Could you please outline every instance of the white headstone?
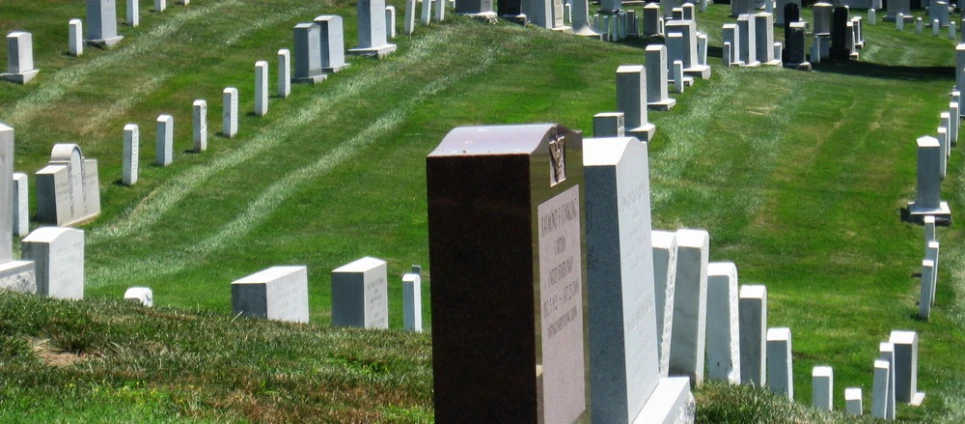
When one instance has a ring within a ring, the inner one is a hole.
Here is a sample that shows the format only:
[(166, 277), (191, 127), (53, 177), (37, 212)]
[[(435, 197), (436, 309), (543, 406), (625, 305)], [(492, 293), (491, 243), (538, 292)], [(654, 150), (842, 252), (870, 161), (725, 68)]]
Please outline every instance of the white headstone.
[(428, 26), (431, 21), (432, 12), (431, 7), (433, 0), (422, 0), (421, 18), (420, 20), (422, 24)]
[(307, 268), (303, 266), (275, 266), (231, 282), (232, 307), (235, 314), (247, 317), (265, 318), (271, 320), (304, 323), (309, 322), (309, 306)]
[(877, 23), (876, 10), (872, 8), (867, 11), (867, 17), (869, 25), (876, 25)]
[[(882, 360), (874, 360), (873, 388), (871, 414), (876, 418), (885, 419), (887, 415), (887, 399), (889, 391), (889, 385), (890, 365), (888, 361)], [(897, 22), (901, 22), (900, 18)]]
[(658, 352), (660, 377), (665, 378), (669, 375), (670, 355), (674, 310), (674, 297), (676, 276), (677, 254), (677, 240), (675, 232), (661, 231), (652, 231), (652, 237), (654, 272), (655, 307), (657, 320)]
[(641, 141), (650, 141), (655, 133), (655, 126), (648, 122), (647, 115), (646, 73), (643, 65), (623, 65), (617, 68), (616, 88), (617, 94), (617, 111), (625, 113), (626, 135), (635, 137)]
[[(282, 79), (283, 75), (279, 75), (279, 97), (286, 98), (290, 92), (290, 82), (313, 84), (320, 82), (327, 77), (322, 68), (322, 53), (323, 49), (321, 43), (321, 27), (315, 23), (299, 23), (293, 29), (293, 34), (295, 50), (295, 75), (292, 79), (288, 57), (289, 52), (283, 49), (279, 51), (279, 72), (285, 72), (283, 84)], [(283, 54), (286, 70), (281, 68)]]
[(445, 20), (445, 9), (447, 1), (439, 0), (434, 3), (435, 7), (434, 14), (434, 20), (441, 23)]
[(670, 367), (670, 375), (685, 375), (691, 378), (693, 384), (699, 386), (703, 382), (705, 358), (707, 286), (707, 271), (709, 259), (709, 235), (707, 231), (683, 229), (677, 232), (678, 251), (676, 271)]
[(130, 186), (136, 183), (138, 179), (139, 157), (139, 127), (135, 124), (126, 124), (123, 130), (123, 151), (122, 174), (122, 184)]
[(925, 394), (917, 391), (918, 357), (918, 334), (913, 331), (892, 331), (888, 342), (894, 344), (895, 356), (895, 391), (896, 401), (920, 406)]
[(166, 8), (166, 0), (154, 0), (154, 11), (157, 13), (163, 12)]
[(37, 221), (63, 226), (67, 226), (82, 223), (92, 219), (100, 214), (100, 195), (97, 160), (85, 159), (80, 148), (75, 144), (63, 143), (54, 145), (48, 165), (36, 173), (35, 177), (37, 186)]
[(414, 31), (415, 27), (415, 16), (416, 0), (406, 0), (405, 18), (404, 33), (406, 35), (412, 35)]
[(139, 0), (127, 0), (126, 17), (126, 22), (128, 26), (135, 27), (139, 26)]
[[(14, 215), (11, 209), (0, 210), (0, 288), (30, 293), (37, 293), (38, 289), (34, 269), (34, 263), (29, 261), (12, 261), (12, 230), (14, 223)], [(10, 127), (0, 123), (0, 181), (6, 181), (6, 184), (0, 184), (0, 203), (14, 204), (13, 198), (17, 197), (14, 191), (13, 181), (14, 151), (14, 129)]]
[(268, 63), (265, 61), (257, 61), (255, 65), (255, 101), (254, 112), (256, 116), (264, 116), (268, 111)]
[(37, 287), (37, 293), (54, 298), (79, 300), (84, 298), (84, 231), (65, 227), (42, 227), (29, 234), (23, 241), (23, 259), (34, 261), (36, 269)]
[(744, 285), (740, 287), (739, 298), (740, 346), (741, 374), (741, 383), (764, 387), (767, 380), (767, 291), (765, 285)]
[(625, 137), (625, 129), (624, 114), (621, 112), (607, 112), (594, 115), (593, 120), (593, 135), (595, 138), (610, 137)]
[(194, 100), (193, 105), (193, 148), (195, 152), (204, 152), (207, 148), (207, 106), (205, 100)]
[(862, 399), (862, 388), (845, 388), (845, 396), (846, 410), (848, 414), (860, 416), (863, 414)]
[(87, 37), (85, 41), (89, 44), (102, 47), (110, 47), (120, 42), (123, 37), (117, 34), (117, 20), (115, 0), (86, 0), (87, 20)]
[(679, 60), (675, 60), (672, 65), (673, 67), (673, 72), (674, 84), (675, 92), (679, 94), (683, 93), (685, 88), (684, 73), (684, 69), (683, 62)]
[(669, 97), (668, 93), (667, 62), (667, 53), (666, 46), (659, 44), (651, 44), (646, 47), (645, 54), (646, 59), (647, 101), (647, 107), (651, 109), (660, 110), (670, 110), (675, 106), (676, 100)]
[(950, 125), (950, 130), (949, 134), (950, 140), (950, 147), (953, 147), (957, 145), (960, 123), (960, 108), (959, 103), (955, 102), (949, 102)]
[(404, 327), (406, 331), (423, 332), (422, 316), (421, 278), (419, 274), (407, 273), (402, 277), (403, 299), (403, 315)]
[(742, 15), (737, 19), (739, 42), (738, 53), (743, 66), (753, 67), (761, 65), (758, 59), (757, 33), (756, 35), (757, 26), (754, 20), (753, 15)]
[(713, 262), (708, 264), (706, 313), (707, 317), (706, 329), (707, 339), (706, 344), (707, 372), (707, 378), (712, 380), (728, 382), (732, 384), (740, 384), (741, 380), (740, 336), (739, 332), (738, 303), (738, 275), (736, 265), (731, 262)]
[(939, 140), (933, 137), (926, 136), (918, 138), (917, 183), (917, 192), (916, 201), (908, 204), (911, 215), (921, 217), (929, 215), (944, 218), (950, 218), (950, 210), (946, 202), (940, 200), (941, 168), (943, 151)]
[(341, 17), (337, 15), (319, 15), (314, 20), (315, 24), (319, 26), (321, 43), (320, 42), (322, 70), (326, 73), (336, 73), (350, 66), (345, 60), (345, 56), (343, 30), (343, 22)]
[(896, 413), (895, 390), (895, 356), (894, 345), (889, 342), (884, 342), (879, 344), (879, 359), (887, 361), (889, 364), (889, 375), (888, 392), (885, 397), (885, 417), (888, 419), (894, 419)]
[(388, 5), (385, 9), (385, 18), (386, 22), (387, 38), (391, 40), (396, 37), (396, 10), (394, 6)]
[(833, 410), (833, 369), (829, 366), (815, 366), (812, 370), (812, 406), (818, 409), (829, 411)]
[(32, 36), (29, 32), (15, 31), (8, 34), (7, 38), (8, 54), (7, 60), (8, 64), (6, 73), (0, 73), (0, 80), (5, 80), (20, 84), (25, 84), (34, 78), (40, 71), (34, 68), (32, 42)]
[(767, 332), (767, 385), (771, 391), (779, 395), (785, 396), (792, 400), (794, 399), (791, 332), (789, 328), (783, 327), (781, 328), (769, 328)]
[(13, 172), (12, 205), (12, 210), (13, 234), (20, 237), (25, 237), (29, 231), (29, 216), (28, 179), (26, 174)]
[(742, 56), (740, 52), (740, 47), (742, 38), (740, 36), (740, 27), (736, 24), (731, 23), (729, 24), (724, 24), (722, 28), (722, 38), (724, 43), (728, 43), (730, 47), (730, 51), (728, 55), (724, 55), (725, 66), (739, 66), (743, 65)]
[(238, 134), (238, 89), (233, 87), (228, 87), (223, 90), (223, 125), (222, 134), (227, 138), (231, 138)]
[(138, 303), (146, 307), (153, 307), (153, 293), (151, 289), (147, 287), (130, 287), (125, 292), (123, 298), (128, 301)]
[(79, 56), (83, 54), (83, 25), (81, 20), (77, 19), (71, 19), (69, 22), (69, 38), (68, 51), (71, 56)]
[[(287, 98), (291, 93), (292, 72), (291, 61), (291, 52), (287, 49), (279, 49), (277, 52), (277, 96), (283, 99)], [(300, 41), (296, 34), (295, 43), (296, 53), (298, 50)], [(317, 72), (322, 72), (318, 67)], [(296, 62), (300, 59), (296, 56)], [(314, 26), (312, 23), (308, 25)]]
[(169, 166), (173, 161), (173, 146), (174, 120), (171, 115), (160, 115), (157, 119), (156, 144), (156, 159), (155, 163), (160, 166)]
[(961, 43), (956, 46), (956, 74), (956, 85), (960, 90), (965, 89), (965, 43)]
[(937, 287), (937, 283), (939, 268), (939, 256), (940, 244), (936, 241), (932, 241), (927, 244), (925, 252), (925, 259), (933, 261), (932, 278), (930, 282), (930, 293), (931, 297), (930, 302), (930, 306), (934, 306)]
[(331, 278), (332, 322), (333, 326), (367, 328), (388, 328), (388, 304), (387, 265), (385, 261), (370, 257), (365, 257), (333, 270)]
[[(358, 31), (359, 46), (349, 50), (348, 54), (381, 58), (387, 56), (396, 50), (396, 45), (387, 43), (385, 23), (385, 0), (357, 0)], [(437, 19), (441, 21), (442, 17), (437, 6)], [(444, 11), (444, 1), (439, 0), (439, 3)]]
[(922, 261), (922, 264), (919, 306), (919, 311), (918, 315), (920, 319), (928, 320), (930, 316), (934, 287), (931, 281), (934, 281), (935, 269), (934, 261), (927, 259)]

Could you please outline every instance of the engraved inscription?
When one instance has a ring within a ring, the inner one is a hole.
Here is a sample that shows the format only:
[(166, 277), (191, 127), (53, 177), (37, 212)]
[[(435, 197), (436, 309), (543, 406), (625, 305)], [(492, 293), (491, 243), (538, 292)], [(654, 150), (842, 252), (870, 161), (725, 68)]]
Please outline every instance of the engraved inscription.
[(550, 164), (550, 187), (554, 186), (566, 180), (566, 171), (565, 164), (566, 160), (565, 149), (565, 136), (562, 134), (557, 134), (552, 136), (549, 142)]
[(379, 278), (366, 282), (366, 297), (368, 304), (368, 309), (371, 313), (369, 320), (366, 324), (366, 328), (374, 327), (376, 328), (387, 327), (388, 323), (388, 318), (385, 313), (385, 306), (387, 301), (385, 294), (387, 286), (385, 278), (380, 276)]

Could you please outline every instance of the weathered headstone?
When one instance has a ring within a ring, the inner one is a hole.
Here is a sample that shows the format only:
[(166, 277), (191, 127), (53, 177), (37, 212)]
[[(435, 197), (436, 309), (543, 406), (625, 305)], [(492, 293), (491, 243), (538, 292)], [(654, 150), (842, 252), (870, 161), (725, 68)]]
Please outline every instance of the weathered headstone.
[(291, 82), (314, 84), (323, 81), (327, 76), (322, 69), (321, 51), (322, 52), (320, 28), (316, 23), (299, 23), (293, 28), (294, 36), (295, 62), (295, 74)]
[(422, 313), (421, 278), (419, 274), (411, 273), (405, 273), (402, 278), (403, 300), (403, 317), (404, 329), (408, 331), (419, 332), (423, 332)]
[(812, 406), (818, 409), (828, 411), (833, 410), (833, 369), (829, 366), (815, 366), (812, 370)]
[(69, 35), (68, 50), (68, 54), (76, 57), (83, 54), (83, 25), (81, 20), (77, 19), (70, 19), (68, 26)]
[(785, 31), (786, 56), (784, 59), (784, 66), (789, 68), (808, 71), (812, 69), (811, 65), (806, 59), (806, 24), (802, 22), (794, 22), (789, 25)]
[(767, 387), (773, 392), (793, 400), (794, 395), (792, 357), (791, 336), (791, 332), (789, 328), (783, 327), (781, 328), (769, 328), (767, 331)]
[(584, 275), (582, 194), (583, 176), (581, 134), (555, 124), (461, 127), (451, 131), (426, 160), (430, 259), (432, 266), (432, 320), (435, 420), (438, 424), (513, 422), (518, 423), (589, 422), (587, 336), (583, 323), (587, 310), (583, 300), (587, 294)]
[(159, 166), (169, 166), (173, 161), (173, 146), (174, 124), (174, 118), (170, 115), (161, 115), (157, 118), (156, 137), (156, 159), (155, 163)]
[(740, 331), (738, 313), (738, 275), (736, 265), (731, 262), (714, 262), (708, 264), (707, 279), (706, 330), (707, 338), (706, 343), (707, 379), (728, 382), (732, 384), (740, 384), (741, 378)]
[(765, 285), (745, 285), (740, 288), (738, 303), (740, 331), (740, 351), (741, 383), (753, 385), (759, 387), (764, 387), (767, 381), (767, 291)]
[(845, 397), (846, 410), (847, 414), (860, 416), (863, 414), (862, 399), (862, 388), (846, 388), (844, 393)]
[(651, 44), (646, 47), (645, 54), (646, 58), (647, 102), (647, 107), (656, 110), (671, 110), (676, 104), (676, 100), (669, 97), (668, 92), (667, 63), (667, 53), (666, 46), (659, 44)]
[(123, 150), (122, 173), (122, 184), (128, 186), (135, 184), (138, 179), (139, 157), (139, 127), (135, 124), (126, 124), (123, 130)]
[(13, 234), (20, 237), (25, 237), (29, 232), (29, 203), (28, 176), (23, 173), (13, 172), (12, 201), (12, 222)]
[(126, 22), (128, 26), (135, 27), (139, 26), (139, 0), (127, 0), (126, 5)]
[(654, 124), (648, 122), (647, 109), (647, 96), (646, 92), (647, 86), (645, 69), (643, 65), (622, 65), (617, 70), (616, 86), (617, 96), (617, 111), (625, 113), (626, 133), (643, 141), (651, 141), (656, 129)]
[(897, 402), (902, 402), (917, 406), (924, 400), (925, 393), (917, 391), (918, 359), (918, 334), (913, 331), (892, 331), (888, 342), (894, 344), (895, 354), (895, 394)]
[(246, 317), (263, 318), (270, 320), (303, 323), (309, 322), (309, 304), (307, 268), (303, 266), (275, 266), (231, 282), (232, 307), (235, 314)]
[(321, 65), (324, 72), (329, 73), (336, 73), (350, 66), (345, 60), (345, 56), (342, 18), (337, 15), (320, 15), (314, 19), (315, 24), (319, 26), (320, 30)]
[(85, 41), (88, 44), (104, 48), (113, 46), (120, 42), (124, 37), (117, 34), (117, 20), (115, 0), (86, 0), (87, 22), (87, 37)]
[(920, 222), (923, 217), (927, 215), (935, 216), (936, 221), (950, 222), (951, 214), (948, 203), (941, 201), (940, 194), (941, 177), (939, 168), (941, 156), (944, 154), (938, 140), (934, 137), (927, 136), (917, 139), (918, 150), (917, 169), (917, 191), (916, 200), (908, 204), (909, 215), (915, 222)]
[(151, 289), (147, 287), (129, 287), (124, 294), (123, 299), (131, 302), (135, 302), (146, 307), (153, 307), (154, 302), (153, 293)]
[(701, 385), (704, 377), (706, 332), (707, 272), (709, 257), (709, 234), (703, 230), (684, 230), (677, 231), (678, 250), (675, 282), (674, 311), (671, 348), (670, 375), (685, 375), (691, 378), (691, 383), (697, 386)]
[(226, 87), (223, 91), (222, 135), (227, 138), (231, 138), (238, 134), (238, 92), (237, 88), (231, 87)]
[(84, 291), (84, 231), (65, 227), (43, 227), (35, 230), (23, 239), (23, 258), (34, 262), (36, 271), (37, 294), (60, 299), (83, 299)]
[(753, 14), (755, 30), (757, 55), (756, 59), (764, 65), (776, 66), (780, 66), (781, 62), (775, 58), (774, 49), (773, 16), (765, 12)]
[[(283, 99), (287, 98), (291, 93), (292, 72), (291, 71), (291, 52), (287, 49), (279, 49), (277, 53), (277, 96)], [(298, 44), (297, 39), (296, 40), (296, 49)]]
[(388, 298), (387, 265), (385, 261), (371, 257), (364, 257), (333, 270), (331, 275), (332, 325), (341, 327), (378, 328), (386, 329), (389, 327), (388, 316)]
[(894, 344), (889, 342), (879, 343), (879, 359), (889, 362), (888, 388), (884, 400), (884, 417), (887, 419), (894, 419), (896, 412), (896, 395), (895, 391), (896, 387), (896, 369)]
[(8, 34), (7, 39), (8, 52), (7, 65), (7, 73), (0, 73), (0, 80), (10, 81), (17, 84), (25, 84), (34, 78), (39, 72), (34, 66), (33, 59), (32, 36), (29, 32), (15, 31)]
[(659, 371), (662, 378), (666, 378), (669, 374), (670, 351), (673, 323), (677, 254), (677, 240), (675, 232), (661, 231), (652, 231), (652, 237), (654, 273), (655, 307), (657, 320)]
[(740, 16), (737, 21), (739, 29), (737, 34), (740, 38), (738, 51), (740, 59), (745, 67), (755, 67), (760, 65), (757, 52), (758, 48), (764, 46), (757, 46), (756, 25), (752, 15), (745, 14)]
[[(385, 4), (384, 0), (357, 0), (358, 29), (358, 47), (349, 50), (347, 54), (380, 58), (390, 54), (396, 50), (396, 45), (387, 43), (386, 36), (384, 13)], [(438, 0), (440, 4), (444, 4), (444, 0)]]
[(388, 5), (385, 9), (386, 32), (386, 36), (388, 40), (394, 39), (396, 36), (396, 10), (394, 6)]
[(79, 224), (90, 220), (100, 214), (100, 197), (97, 160), (85, 159), (77, 144), (54, 144), (48, 165), (36, 173), (37, 197), (37, 218), (39, 222), (54, 224), (58, 226), (67, 226)]
[(891, 368), (889, 362), (884, 360), (874, 360), (874, 370), (871, 414), (875, 417), (885, 420), (887, 413), (887, 399), (889, 388), (889, 376)]
[(593, 135), (598, 138), (603, 137), (623, 137), (625, 134), (624, 113), (620, 112), (608, 112), (604, 113), (599, 113), (593, 116)]
[(192, 107), (193, 113), (193, 152), (204, 152), (207, 148), (207, 106), (205, 100), (195, 100)]
[[(13, 211), (9, 208), (0, 208), (0, 288), (32, 293), (37, 293), (37, 285), (33, 262), (24, 260), (17, 261), (13, 260), (12, 229), (14, 224)], [(0, 123), (0, 204), (13, 205), (13, 198), (18, 195), (14, 192), (13, 176), (14, 156), (14, 129), (10, 127)]]
[(255, 97), (254, 114), (257, 116), (263, 116), (267, 114), (269, 105), (268, 90), (268, 63), (265, 61), (257, 61), (255, 64)]

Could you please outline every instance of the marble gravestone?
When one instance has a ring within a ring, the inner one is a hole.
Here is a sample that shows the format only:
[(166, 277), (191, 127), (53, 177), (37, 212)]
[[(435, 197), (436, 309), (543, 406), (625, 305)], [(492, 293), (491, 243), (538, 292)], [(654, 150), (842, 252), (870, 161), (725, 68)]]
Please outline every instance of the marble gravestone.
[(122, 168), (122, 184), (126, 186), (130, 186), (136, 183), (138, 179), (139, 157), (139, 127), (135, 124), (126, 124), (123, 130), (123, 145), (122, 149), (123, 153)]
[(48, 165), (35, 173), (37, 192), (37, 218), (39, 222), (53, 224), (60, 226), (70, 226), (86, 222), (100, 214), (100, 198), (97, 159), (85, 159), (78, 144), (54, 144)]
[(833, 369), (829, 366), (815, 366), (812, 370), (812, 406), (818, 409), (828, 411), (833, 410)]
[[(37, 293), (37, 285), (33, 261), (19, 260), (13, 260), (13, 210), (8, 207), (0, 207), (0, 288), (32, 293)], [(0, 123), (0, 204), (12, 205), (15, 194), (13, 189), (14, 143), (14, 129), (10, 127)]]
[(832, 30), (831, 26), (832, 24), (832, 14), (834, 8), (830, 3), (819, 2), (813, 5), (813, 35), (830, 35)]
[(722, 42), (729, 47), (729, 52), (725, 48), (723, 53), (725, 57), (723, 57), (723, 62), (725, 66), (742, 66), (744, 63), (740, 51), (741, 40), (740, 33), (740, 27), (736, 24), (724, 24), (722, 27)]
[(598, 138), (603, 137), (623, 137), (625, 134), (624, 113), (620, 112), (607, 112), (594, 115), (593, 120), (593, 135)]
[(85, 43), (99, 47), (108, 48), (118, 44), (124, 37), (117, 34), (117, 20), (115, 0), (86, 0), (87, 22), (87, 37)]
[(452, 130), (426, 159), (430, 258), (433, 276), (431, 290), (435, 423), (589, 423), (587, 332), (584, 327), (586, 288), (583, 247), (583, 135), (556, 124), (496, 126), (462, 127)]
[(36, 271), (37, 294), (54, 298), (79, 300), (84, 298), (84, 231), (65, 227), (41, 227), (30, 233), (23, 241), (23, 258), (34, 262)]
[(692, 385), (699, 386), (703, 382), (705, 363), (707, 285), (707, 273), (709, 254), (709, 232), (702, 230), (681, 229), (677, 233), (678, 249), (675, 282), (674, 307), (670, 362), (670, 375), (684, 375), (690, 377)]
[(235, 314), (246, 317), (265, 318), (270, 320), (303, 323), (309, 322), (309, 306), (307, 268), (303, 266), (275, 266), (231, 282), (232, 307)]
[(174, 121), (172, 115), (161, 115), (157, 118), (156, 137), (156, 165), (164, 167), (170, 165), (173, 161), (173, 145)]
[(740, 384), (741, 378), (740, 340), (738, 310), (738, 275), (736, 265), (731, 262), (714, 262), (708, 264), (707, 273), (706, 336), (706, 375), (708, 379), (727, 382), (731, 384)]
[[(685, 20), (681, 21), (673, 20), (666, 23), (665, 30), (668, 33), (679, 32), (683, 37), (683, 50), (682, 59), (685, 74), (702, 79), (709, 79), (711, 75), (711, 69), (709, 66), (700, 64), (698, 58), (697, 37), (696, 22), (692, 20)], [(672, 60), (679, 59), (674, 57)]]
[(126, 22), (128, 26), (135, 27), (139, 26), (139, 0), (126, 0)]
[(940, 194), (941, 179), (939, 166), (940, 162), (940, 155), (944, 154), (938, 140), (934, 137), (926, 136), (917, 140), (918, 149), (917, 170), (917, 190), (916, 201), (908, 203), (908, 210), (910, 218), (913, 222), (921, 223), (924, 216), (931, 215), (935, 217), (936, 222), (951, 223), (951, 212), (947, 202), (941, 201)]
[(668, 94), (667, 61), (667, 51), (666, 46), (659, 44), (651, 44), (646, 47), (645, 54), (646, 61), (647, 99), (647, 108), (657, 110), (671, 110), (676, 104), (676, 99), (670, 98)]
[(766, 46), (757, 46), (756, 24), (752, 15), (742, 15), (737, 19), (739, 42), (739, 46), (738, 51), (739, 55), (739, 59), (745, 67), (755, 67), (761, 64), (758, 59), (757, 49)]
[(677, 246), (676, 233), (667, 231), (653, 231), (651, 239), (653, 248), (654, 278), (655, 304), (657, 323), (659, 370), (661, 377), (666, 378), (669, 374), (670, 351), (673, 323), (675, 282), (676, 278)]
[(396, 38), (396, 10), (394, 6), (388, 5), (385, 9), (386, 31), (387, 40), (391, 40)]
[(26, 236), (29, 232), (29, 201), (28, 178), (26, 174), (17, 172), (13, 173), (12, 200), (12, 222), (13, 234), (20, 237)]
[(647, 96), (646, 92), (647, 86), (645, 69), (643, 65), (623, 65), (617, 68), (616, 88), (617, 94), (617, 111), (625, 114), (626, 135), (635, 137), (644, 142), (651, 140), (655, 134), (656, 128), (654, 124), (648, 122), (647, 111)]
[(418, 273), (405, 273), (402, 278), (403, 298), (403, 321), (405, 330), (416, 332), (423, 332), (422, 311), (421, 278)]
[(374, 328), (389, 329), (388, 314), (388, 298), (387, 265), (385, 261), (371, 257), (365, 257), (332, 270), (331, 278), (332, 324), (339, 327)]
[(277, 53), (277, 96), (282, 99), (286, 99), (290, 96), (292, 79), (291, 72), (291, 52), (287, 49), (279, 49)]
[(781, 66), (781, 61), (775, 58), (774, 47), (773, 14), (764, 12), (753, 15), (753, 24), (755, 27), (756, 42), (755, 42), (757, 54), (756, 58), (762, 65)]
[(894, 344), (889, 342), (884, 342), (879, 344), (879, 359), (889, 362), (888, 383), (887, 390), (883, 400), (884, 418), (893, 420), (896, 414), (895, 389), (895, 353)]
[(924, 400), (925, 393), (919, 392), (917, 387), (918, 363), (918, 349), (919, 339), (917, 333), (913, 331), (891, 331), (889, 342), (894, 344), (895, 356), (895, 398), (897, 402), (902, 402), (917, 406)]
[(207, 128), (207, 105), (205, 100), (199, 100), (194, 101), (192, 106), (193, 114), (193, 152), (203, 152), (207, 150), (207, 137), (208, 133)]
[(347, 54), (362, 56), (369, 56), (377, 58), (381, 58), (390, 54), (396, 50), (396, 45), (387, 43), (384, 14), (385, 4), (384, 0), (358, 0), (357, 5), (358, 27), (358, 38), (359, 42), (358, 47), (349, 50)]
[(350, 66), (345, 60), (345, 54), (343, 32), (343, 24), (341, 16), (335, 15), (319, 15), (314, 20), (315, 24), (319, 26), (320, 30), (320, 53), (322, 70), (326, 73), (336, 73)]
[(740, 329), (740, 351), (741, 383), (761, 387), (766, 386), (767, 378), (767, 292), (765, 285), (745, 285), (740, 288), (738, 304), (738, 313)]
[(228, 87), (223, 90), (223, 102), (222, 125), (222, 135), (227, 138), (232, 138), (238, 134), (238, 89), (233, 87)]
[(791, 337), (791, 332), (789, 328), (769, 328), (767, 332), (767, 387), (776, 394), (786, 396), (789, 400), (794, 400), (794, 396)]
[(649, 37), (663, 34), (663, 18), (660, 13), (660, 6), (656, 2), (646, 3), (643, 9), (643, 37)]
[(8, 34), (7, 39), (8, 52), (7, 65), (7, 73), (0, 73), (0, 80), (4, 80), (23, 85), (33, 79), (39, 72), (34, 66), (33, 59), (32, 36), (29, 32), (16, 31)]
[[(965, 43), (961, 43), (956, 46), (955, 63), (956, 86), (960, 90), (965, 89)], [(963, 27), (963, 33), (965, 33), (965, 27)]]
[(255, 88), (254, 92), (255, 96), (254, 114), (257, 116), (263, 116), (267, 114), (269, 105), (268, 80), (268, 65), (267, 61), (257, 61), (255, 64)]
[(859, 416), (863, 414), (862, 393), (861, 387), (853, 388), (846, 388), (844, 393), (845, 395), (846, 410), (848, 414)]
[(889, 385), (890, 381), (891, 366), (887, 360), (874, 360), (874, 367), (871, 414), (876, 418), (885, 419), (887, 416), (887, 398), (890, 387)]
[(132, 302), (138, 303), (146, 307), (153, 307), (154, 301), (152, 290), (148, 287), (129, 287), (124, 294), (123, 299)]
[(166, 0), (154, 0), (154, 11), (155, 13), (159, 13), (163, 12), (166, 8)]
[(77, 19), (71, 19), (68, 23), (69, 36), (68, 45), (68, 55), (76, 57), (83, 54), (83, 25), (81, 20)]
[(413, 35), (415, 27), (416, 0), (406, 0), (405, 14), (404, 18), (405, 20), (403, 28), (404, 29), (403, 33), (406, 35)]
[(321, 36), (320, 27), (314, 23), (299, 23), (293, 29), (295, 60), (295, 69), (294, 76), (291, 81), (297, 83), (301, 83), (314, 84), (322, 81), (328, 76), (322, 71), (321, 54)]

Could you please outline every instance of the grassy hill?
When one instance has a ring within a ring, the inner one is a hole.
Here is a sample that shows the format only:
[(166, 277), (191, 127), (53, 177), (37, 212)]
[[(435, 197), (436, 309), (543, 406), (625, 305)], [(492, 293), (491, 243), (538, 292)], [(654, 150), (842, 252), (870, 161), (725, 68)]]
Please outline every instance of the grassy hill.
[[(329, 270), (366, 255), (389, 261), (391, 325), (401, 328), (401, 274), (416, 262), (425, 265), (427, 284), (432, 284), (427, 242), (424, 159), (450, 129), (460, 125), (557, 122), (592, 133), (592, 114), (615, 109), (615, 69), (621, 64), (643, 63), (642, 43), (608, 44), (510, 24), (491, 26), (456, 18), (396, 39), (400, 50), (385, 60), (351, 59), (352, 67), (315, 86), (295, 86), (289, 99), (273, 98), (267, 117), (241, 116), (239, 138), (211, 138), (207, 153), (191, 154), (191, 101), (207, 99), (211, 134), (220, 129), (221, 89), (238, 87), (243, 113), (253, 109), (253, 62), (268, 59), (274, 83), (276, 50), (292, 47), (291, 27), (321, 14), (343, 15), (347, 48), (355, 45), (355, 3), (284, 0), (199, 0), (157, 14), (142, 0), (141, 27), (118, 26), (125, 40), (111, 51), (88, 48), (80, 58), (66, 56), (67, 20), (86, 15), (78, 2), (11, 0), (2, 5), (0, 31), (32, 31), (39, 77), (26, 87), (0, 83), (0, 120), (16, 128), (16, 170), (32, 174), (45, 165), (54, 142), (78, 142), (88, 157), (99, 159), (103, 215), (87, 227), (87, 302), (68, 303), (12, 295), (0, 297), (0, 421), (122, 421), (154, 414), (157, 421), (251, 421), (422, 422), (432, 418), (428, 335), (330, 330)], [(835, 370), (835, 403), (842, 408), (844, 387), (864, 387), (866, 409), (870, 407), (871, 371), (878, 344), (893, 329), (914, 329), (921, 337), (919, 388), (929, 394), (922, 408), (899, 407), (899, 417), (914, 421), (965, 422), (965, 302), (963, 232), (957, 227), (939, 229), (942, 251), (937, 306), (929, 323), (915, 321), (922, 228), (899, 222), (898, 208), (914, 197), (916, 137), (934, 133), (953, 81), (954, 42), (884, 25), (865, 27), (867, 45), (859, 63), (817, 65), (813, 74), (779, 69), (714, 69), (714, 75), (678, 97), (675, 110), (649, 115), (659, 130), (650, 146), (654, 228), (701, 227), (711, 232), (711, 259), (736, 262), (742, 282), (768, 285), (770, 325), (792, 328), (797, 403), (810, 404), (810, 367), (829, 363)], [(309, 268), (312, 325), (300, 326), (231, 319), (229, 281), (279, 264), (305, 264)], [(703, 421), (817, 422), (840, 420), (788, 405), (761, 392), (710, 386), (697, 394)], [(141, 125), (141, 179), (134, 187), (119, 186), (122, 128), (127, 122)], [(159, 113), (175, 116), (175, 163), (167, 168), (154, 167), (154, 124)], [(942, 191), (956, 213), (965, 206), (962, 156), (955, 150)], [(711, 55), (720, 56), (720, 24), (731, 21), (723, 4), (698, 16), (698, 27), (710, 35)], [(146, 311), (116, 302), (133, 284), (153, 287), (159, 308)], [(403, 2), (394, 2), (401, 27)]]

